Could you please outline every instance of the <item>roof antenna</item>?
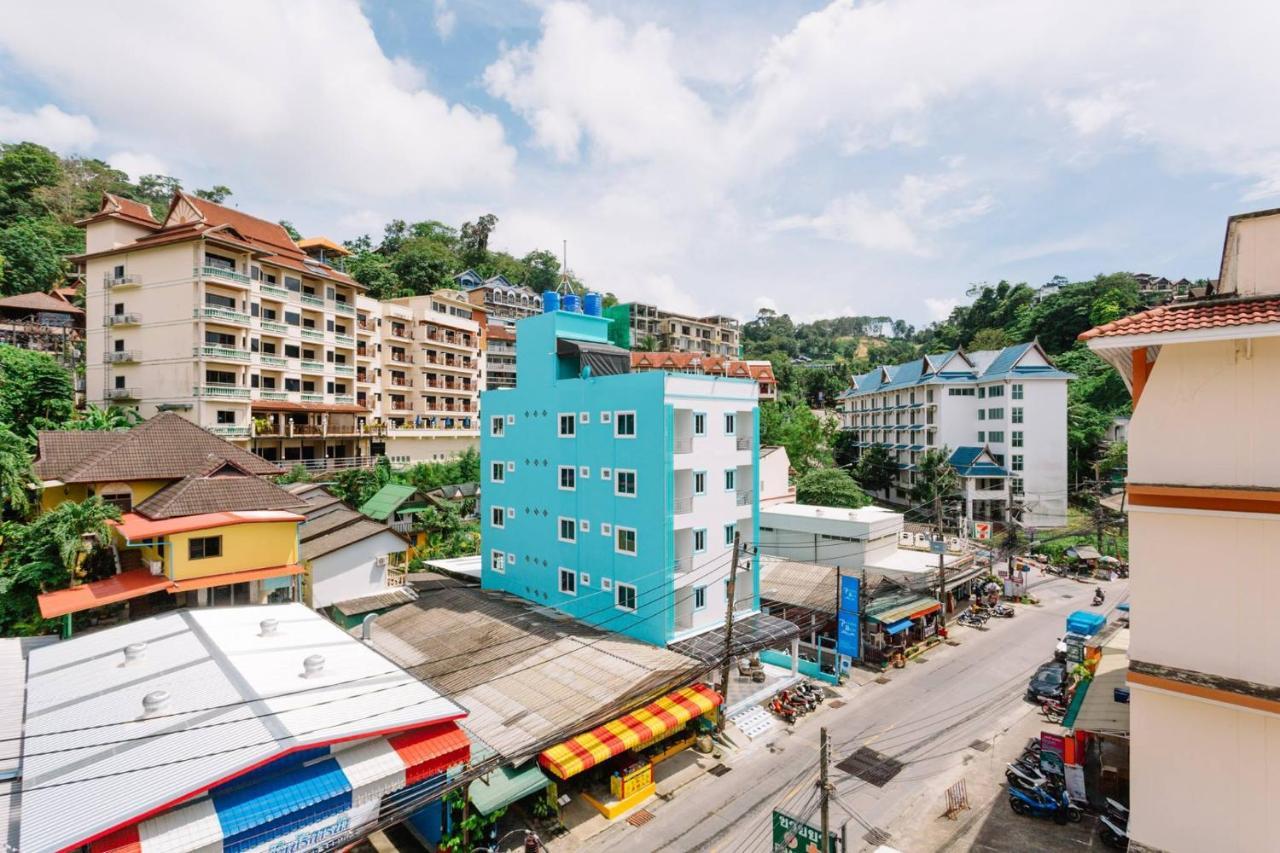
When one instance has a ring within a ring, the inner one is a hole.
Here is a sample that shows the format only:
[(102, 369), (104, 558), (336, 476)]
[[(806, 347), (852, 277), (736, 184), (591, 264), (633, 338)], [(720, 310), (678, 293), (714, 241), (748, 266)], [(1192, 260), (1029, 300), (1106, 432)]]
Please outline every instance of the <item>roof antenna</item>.
[(555, 291), (561, 295), (574, 292), (570, 284), (567, 262), (567, 239), (562, 240), (562, 270), (559, 285)]

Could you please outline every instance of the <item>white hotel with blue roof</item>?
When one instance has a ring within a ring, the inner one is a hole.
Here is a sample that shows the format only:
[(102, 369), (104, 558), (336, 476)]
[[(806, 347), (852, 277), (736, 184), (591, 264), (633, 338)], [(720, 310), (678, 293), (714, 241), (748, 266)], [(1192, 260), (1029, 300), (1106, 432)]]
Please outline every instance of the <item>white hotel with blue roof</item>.
[(967, 353), (961, 350), (931, 355), (907, 363), (879, 367), (858, 377), (840, 399), (842, 428), (854, 431), (859, 449), (882, 443), (894, 453), (899, 467), (899, 481), (882, 496), (895, 503), (909, 503), (916, 466), (927, 449), (947, 447), (952, 451), (950, 459), (961, 477), (967, 519), (1005, 521), (1008, 514), (1029, 528), (1065, 526), (1067, 503), (1067, 383), (1073, 376), (1057, 369), (1036, 341), (995, 350)]

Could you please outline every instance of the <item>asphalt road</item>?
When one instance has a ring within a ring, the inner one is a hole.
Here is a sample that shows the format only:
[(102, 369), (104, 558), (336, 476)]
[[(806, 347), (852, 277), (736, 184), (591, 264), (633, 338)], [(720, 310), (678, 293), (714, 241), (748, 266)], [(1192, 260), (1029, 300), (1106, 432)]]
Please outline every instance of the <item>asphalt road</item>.
[[(960, 768), (976, 760), (989, 760), (974, 742), (990, 743), (1029, 711), (1023, 699), (1026, 683), (1036, 666), (1049, 660), (1069, 612), (1089, 608), (1093, 585), (1051, 577), (1033, 579), (1032, 593), (1040, 598), (1041, 606), (1018, 606), (1015, 619), (990, 620), (986, 631), (954, 627), (952, 637), (959, 645), (931, 650), (926, 660), (889, 673), (890, 683), (841, 688), (844, 705), (836, 709), (829, 700), (820, 710), (801, 719), (792, 730), (777, 726), (765, 740), (725, 761), (732, 769), (721, 777), (703, 776), (677, 791), (673, 799), (648, 806), (656, 818), (637, 828), (620, 821), (589, 842), (593, 849), (668, 851), (770, 851), (772, 810), (778, 807), (818, 825), (816, 788), (819, 727), (827, 727), (831, 741), (831, 779), (837, 791), (830, 824), (837, 832), (846, 822), (851, 851), (893, 842), (893, 837), (867, 838), (875, 830), (892, 833), (895, 824), (913, 820), (913, 809), (932, 820), (940, 809), (942, 790)], [(885, 770), (900, 765), (892, 779), (878, 786), (834, 767), (864, 746), (877, 751), (871, 766)], [(1127, 597), (1127, 582), (1101, 583), (1109, 595), (1103, 610), (1110, 612)]]

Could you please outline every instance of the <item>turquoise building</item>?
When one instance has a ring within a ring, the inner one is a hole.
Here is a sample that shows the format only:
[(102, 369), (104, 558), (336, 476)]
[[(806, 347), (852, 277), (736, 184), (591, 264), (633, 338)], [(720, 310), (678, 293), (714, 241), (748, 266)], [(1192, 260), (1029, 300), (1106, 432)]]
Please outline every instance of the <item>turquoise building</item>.
[[(759, 421), (756, 384), (751, 380), (658, 372), (630, 373), (629, 352), (610, 344), (608, 319), (572, 311), (555, 310), (518, 322), (516, 386), (482, 394), (482, 585), (553, 607), (583, 621), (660, 646), (724, 625), (734, 533), (748, 546), (758, 541)], [(744, 548), (737, 573), (735, 615), (758, 613), (759, 579), (752, 555)]]

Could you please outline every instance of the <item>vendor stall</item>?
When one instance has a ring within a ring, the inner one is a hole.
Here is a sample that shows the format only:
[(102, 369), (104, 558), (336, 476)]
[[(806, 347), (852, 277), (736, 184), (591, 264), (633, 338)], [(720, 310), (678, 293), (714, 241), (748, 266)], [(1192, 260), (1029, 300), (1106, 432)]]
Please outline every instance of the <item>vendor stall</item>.
[(866, 619), (865, 649), (868, 660), (872, 662), (887, 662), (908, 657), (923, 644), (937, 636), (940, 602), (936, 599), (907, 592), (880, 595), (867, 606)]

